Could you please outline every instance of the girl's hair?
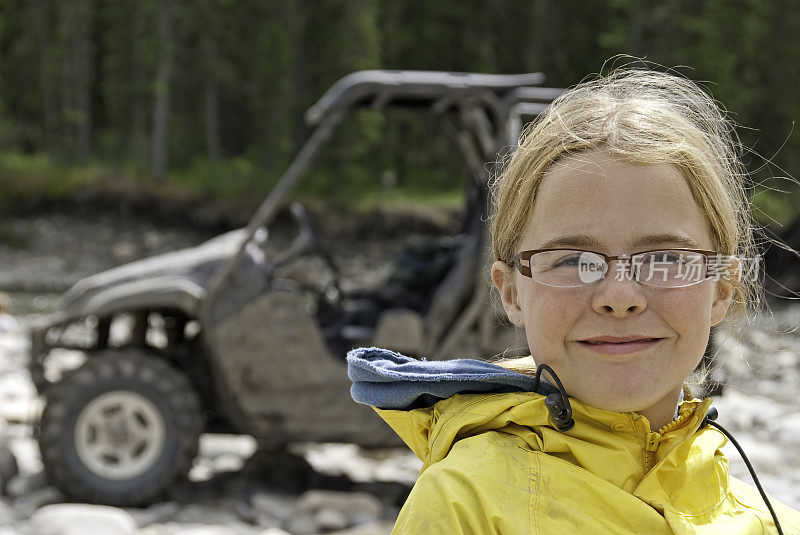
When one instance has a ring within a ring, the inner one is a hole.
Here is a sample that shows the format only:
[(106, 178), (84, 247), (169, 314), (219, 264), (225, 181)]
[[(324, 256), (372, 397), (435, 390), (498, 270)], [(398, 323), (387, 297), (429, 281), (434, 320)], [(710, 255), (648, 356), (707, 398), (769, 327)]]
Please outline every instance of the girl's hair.
[[(508, 262), (516, 254), (523, 231), (529, 221), (542, 178), (554, 164), (566, 156), (601, 148), (623, 161), (638, 164), (666, 163), (675, 165), (685, 176), (694, 199), (705, 216), (716, 251), (724, 255), (735, 255), (741, 259), (756, 258), (752, 220), (745, 188), (746, 172), (739, 158), (740, 144), (733, 127), (718, 104), (695, 83), (677, 75), (647, 70), (624, 69), (583, 82), (560, 96), (534, 121), (525, 128), (516, 148), (492, 183), (493, 215), (491, 221), (493, 258)], [(753, 277), (740, 276), (734, 287), (734, 294), (728, 317), (743, 315), (748, 304), (757, 306), (760, 301), (759, 287)]]

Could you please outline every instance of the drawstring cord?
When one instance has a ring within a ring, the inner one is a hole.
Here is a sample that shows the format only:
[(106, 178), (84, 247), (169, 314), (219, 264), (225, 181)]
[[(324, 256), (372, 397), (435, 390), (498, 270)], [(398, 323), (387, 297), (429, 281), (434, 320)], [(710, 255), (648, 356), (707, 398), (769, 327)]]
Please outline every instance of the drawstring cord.
[[(545, 404), (558, 430), (562, 432), (569, 431), (576, 424), (572, 416), (572, 411), (565, 388), (556, 374), (548, 365), (539, 364), (536, 369), (534, 391), (538, 391), (542, 371), (547, 371), (556, 384), (558, 391), (547, 395), (545, 399)], [(778, 535), (784, 535), (776, 514), (752, 466), (743, 449), (730, 432), (714, 421), (718, 418), (718, 410), (712, 406), (702, 421), (701, 428), (710, 425), (725, 435), (731, 442), (737, 450), (745, 463), (757, 488), (773, 519)]]
[(558, 430), (562, 432), (568, 431), (574, 427), (575, 422), (572, 416), (572, 411), (565, 388), (556, 374), (547, 364), (538, 364), (535, 379), (534, 392), (538, 391), (542, 371), (545, 369), (555, 382), (559, 392), (553, 392), (545, 397), (545, 404)]
[(753, 480), (772, 517), (776, 528), (779, 535), (783, 535), (783, 532), (775, 512), (752, 466), (743, 449), (729, 431), (714, 421), (718, 416), (718, 410), (712, 406), (705, 417), (701, 426), (709, 425), (720, 431), (728, 438), (738, 451), (750, 473)]
[[(548, 365), (539, 364), (536, 371), (534, 391), (538, 391), (542, 371), (547, 371), (556, 384), (558, 391), (547, 395), (545, 399), (545, 404), (558, 430), (562, 432), (570, 430), (576, 424), (572, 416), (572, 411), (565, 388), (556, 374)], [(752, 466), (743, 449), (730, 432), (714, 421), (718, 418), (717, 408), (711, 407), (701, 423), (701, 428), (710, 425), (725, 435), (736, 448), (746, 465), (757, 488), (773, 519), (778, 535), (784, 535), (775, 512)]]

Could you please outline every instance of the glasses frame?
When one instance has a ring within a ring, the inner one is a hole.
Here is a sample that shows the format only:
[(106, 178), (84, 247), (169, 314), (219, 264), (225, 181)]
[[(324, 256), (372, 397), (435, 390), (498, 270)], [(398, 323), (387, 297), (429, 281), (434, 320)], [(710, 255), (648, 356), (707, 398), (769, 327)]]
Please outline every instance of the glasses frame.
[[(530, 266), (530, 258), (535, 254), (543, 252), (562, 251), (573, 251), (591, 253), (602, 257), (610, 271), (610, 261), (615, 260), (629, 260), (632, 256), (662, 251), (682, 251), (702, 254), (705, 258), (705, 273), (703, 279), (681, 286), (658, 286), (639, 281), (639, 272), (633, 262), (630, 263), (630, 272), (633, 280), (641, 284), (653, 287), (666, 289), (692, 286), (710, 278), (709, 272), (709, 257), (718, 257), (730, 255), (721, 255), (717, 251), (686, 248), (662, 248), (614, 256), (594, 251), (561, 247), (563, 248), (552, 248), (528, 250), (522, 251), (515, 255), (508, 264), (511, 268), (516, 268), (522, 275), (530, 278), (538, 283), (557, 288), (571, 288), (587, 286), (594, 284), (606, 278), (605, 274), (595, 281), (572, 286), (558, 286), (541, 282), (533, 278)], [(526, 261), (529, 265), (522, 265), (522, 261)]]

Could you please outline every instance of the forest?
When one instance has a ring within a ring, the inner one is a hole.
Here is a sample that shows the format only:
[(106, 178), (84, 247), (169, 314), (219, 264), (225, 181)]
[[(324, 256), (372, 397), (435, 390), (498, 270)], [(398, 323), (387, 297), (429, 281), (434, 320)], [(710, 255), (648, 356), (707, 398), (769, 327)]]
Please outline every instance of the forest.
[[(4, 0), (0, 5), (0, 201), (35, 195), (62, 195), (87, 185), (112, 188), (114, 183), (217, 197), (260, 197), (279, 176), (308, 134), (301, 115), (332, 83), (349, 72), (362, 69), (414, 69), (500, 73), (544, 72), (547, 86), (568, 87), (587, 76), (640, 58), (698, 80), (724, 105), (737, 125), (745, 160), (753, 174), (753, 202), (772, 217), (784, 222), (797, 212), (799, 196), (789, 178), (799, 175), (800, 137), (794, 125), (800, 114), (800, 100), (795, 95), (800, 79), (800, 12), (787, 0), (609, 0), (590, 2), (575, 0), (470, 0), (448, 1), (394, 0), (70, 0)], [(440, 192), (458, 188), (463, 165), (443, 135), (431, 138), (431, 125), (398, 112), (385, 114), (367, 110), (350, 117), (304, 188), (307, 194), (333, 196), (388, 187), (409, 191)], [(791, 191), (791, 195), (776, 194), (775, 189)]]

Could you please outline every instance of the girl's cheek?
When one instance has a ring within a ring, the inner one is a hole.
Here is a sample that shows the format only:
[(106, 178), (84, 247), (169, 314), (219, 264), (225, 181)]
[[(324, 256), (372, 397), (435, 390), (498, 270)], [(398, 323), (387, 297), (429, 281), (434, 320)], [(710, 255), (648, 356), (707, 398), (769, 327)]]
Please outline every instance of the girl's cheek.
[[(658, 299), (652, 299), (649, 304), (659, 316), (677, 332), (686, 336), (706, 332), (710, 326), (713, 300), (712, 292), (708, 291), (676, 291), (664, 294)], [(698, 289), (690, 287), (686, 289)]]
[(556, 335), (570, 326), (575, 318), (580, 315), (585, 305), (581, 300), (576, 298), (568, 292), (560, 292), (560, 296), (545, 292), (541, 292), (531, 298), (529, 312), (526, 319), (534, 324), (530, 326), (533, 331), (546, 331), (544, 335)]
[[(713, 302), (712, 295), (712, 291), (705, 289), (705, 291), (674, 291), (670, 293), (664, 293), (661, 299), (662, 305), (671, 313), (684, 315), (707, 309), (710, 314), (710, 309)], [(695, 288), (689, 287), (686, 290)]]

